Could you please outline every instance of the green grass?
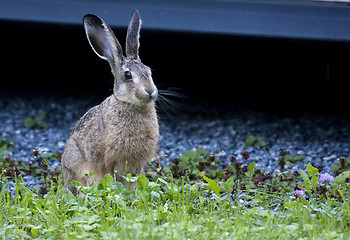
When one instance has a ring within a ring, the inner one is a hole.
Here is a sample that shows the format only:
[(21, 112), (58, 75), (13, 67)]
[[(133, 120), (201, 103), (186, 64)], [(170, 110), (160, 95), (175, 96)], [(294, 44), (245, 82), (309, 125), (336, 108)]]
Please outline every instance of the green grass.
[[(128, 181), (138, 181), (138, 188), (132, 192), (108, 175), (97, 186), (83, 187), (79, 182), (74, 183), (85, 196), (80, 197), (62, 192), (63, 180), (45, 182), (47, 193), (41, 193), (24, 185), (21, 176), (14, 178), (16, 192), (11, 195), (8, 190), (8, 179), (3, 168), (1, 175), (2, 182), (0, 196), (0, 235), (2, 239), (349, 239), (350, 209), (348, 195), (350, 188), (347, 180), (350, 176), (350, 171), (344, 171), (335, 178), (333, 182), (320, 182), (318, 169), (309, 164), (300, 174), (276, 171), (273, 175), (255, 169), (255, 163), (250, 163), (246, 168), (240, 163), (234, 162), (225, 168), (215, 168), (216, 157), (201, 150), (197, 152), (188, 152), (165, 169), (154, 165), (155, 171), (136, 177), (128, 176)], [(305, 196), (299, 197), (294, 196), (293, 190), (305, 190)]]

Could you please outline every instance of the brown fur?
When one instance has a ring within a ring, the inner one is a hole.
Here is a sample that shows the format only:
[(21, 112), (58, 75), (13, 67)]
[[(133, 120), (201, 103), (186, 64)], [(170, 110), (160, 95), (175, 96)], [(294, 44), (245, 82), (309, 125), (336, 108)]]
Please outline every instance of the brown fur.
[[(92, 30), (88, 29), (87, 34), (91, 45), (99, 56), (109, 61), (115, 76), (114, 94), (109, 97), (83, 115), (74, 128), (67, 142), (62, 158), (63, 177), (67, 182), (67, 188), (76, 195), (76, 189), (70, 182), (77, 179), (85, 186), (98, 183), (106, 174), (115, 175), (118, 181), (123, 181), (123, 176), (128, 173), (135, 174), (140, 174), (143, 168), (152, 158), (156, 154), (159, 135), (158, 121), (154, 101), (157, 95), (157, 90), (152, 79), (150, 69), (139, 61), (138, 55), (125, 58), (120, 56), (116, 49), (122, 48), (118, 44), (112, 48), (116, 51), (112, 57), (107, 56), (111, 49), (101, 50), (114, 44), (95, 41), (91, 38), (104, 39), (99, 34), (113, 34), (108, 26), (98, 17), (91, 15), (87, 15), (87, 21)], [(123, 77), (125, 71), (131, 71), (134, 79), (126, 81)], [(141, 23), (138, 12), (134, 13), (132, 21), (134, 25), (136, 20)], [(83, 173), (94, 171), (93, 175), (88, 180)], [(106, 28), (106, 33), (97, 28), (102, 26)], [(138, 47), (140, 43), (135, 43), (133, 47)], [(134, 28), (139, 32), (140, 26)], [(128, 52), (136, 53), (137, 49)], [(135, 189), (135, 184), (131, 187)]]

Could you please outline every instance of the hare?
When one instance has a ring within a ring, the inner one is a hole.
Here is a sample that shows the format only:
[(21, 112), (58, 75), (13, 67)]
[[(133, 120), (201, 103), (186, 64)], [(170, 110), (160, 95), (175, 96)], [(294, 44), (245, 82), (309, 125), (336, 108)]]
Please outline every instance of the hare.
[[(113, 94), (104, 100), (101, 104), (94, 107), (82, 116), (73, 129), (64, 149), (61, 161), (64, 181), (67, 181), (65, 190), (69, 189), (72, 193), (76, 194), (77, 190), (71, 183), (72, 180), (77, 180), (85, 186), (98, 183), (106, 174), (115, 175), (117, 180), (123, 182), (123, 175), (128, 173), (135, 174), (140, 174), (145, 166), (156, 154), (159, 135), (158, 119), (155, 107), (155, 101), (158, 95), (158, 91), (152, 79), (150, 68), (143, 64), (139, 57), (139, 38), (141, 23), (139, 12), (135, 10), (127, 30), (126, 45), (126, 58), (123, 54), (122, 48), (110, 27), (99, 17), (89, 14), (84, 17), (84, 26), (89, 43), (96, 54), (101, 58), (108, 61), (114, 76), (114, 83)], [(84, 173), (94, 171), (93, 175), (88, 180)], [(135, 189), (137, 183), (132, 183), (131, 189)]]

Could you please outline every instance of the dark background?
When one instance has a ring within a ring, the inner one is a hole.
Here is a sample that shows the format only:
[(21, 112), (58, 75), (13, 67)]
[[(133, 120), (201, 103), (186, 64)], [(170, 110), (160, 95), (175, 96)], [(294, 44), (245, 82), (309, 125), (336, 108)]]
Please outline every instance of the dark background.
[[(186, 97), (178, 101), (200, 104), (211, 104), (211, 107), (235, 104), (251, 105), (267, 108), (281, 108), (332, 113), (332, 112), (349, 113), (349, 86), (350, 74), (349, 69), (350, 43), (339, 41), (318, 41), (314, 40), (235, 36), (233, 35), (153, 31), (141, 29), (141, 40), (140, 56), (144, 64), (152, 68), (154, 81), (160, 89), (175, 87)], [(2, 92), (21, 94), (41, 94), (69, 96), (85, 95), (104, 98), (112, 93), (113, 79), (107, 62), (99, 58), (90, 48), (82, 26), (63, 24), (49, 24), (14, 21), (0, 21), (1, 35), (0, 41), (2, 62), (2, 73), (1, 86)], [(124, 47), (126, 29), (113, 29), (119, 41)]]

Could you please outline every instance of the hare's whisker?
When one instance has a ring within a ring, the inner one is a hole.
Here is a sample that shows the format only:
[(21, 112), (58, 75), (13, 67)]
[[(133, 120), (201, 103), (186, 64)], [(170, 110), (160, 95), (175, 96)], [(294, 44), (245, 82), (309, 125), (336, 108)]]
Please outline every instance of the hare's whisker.
[(159, 102), (159, 109), (163, 111), (167, 115), (171, 117), (174, 113), (177, 114), (181, 113), (181, 111), (183, 111), (185, 107), (185, 105), (181, 103), (176, 100), (174, 100), (174, 98), (177, 99), (184, 98), (184, 95), (169, 89), (167, 90), (159, 90), (158, 100)]

